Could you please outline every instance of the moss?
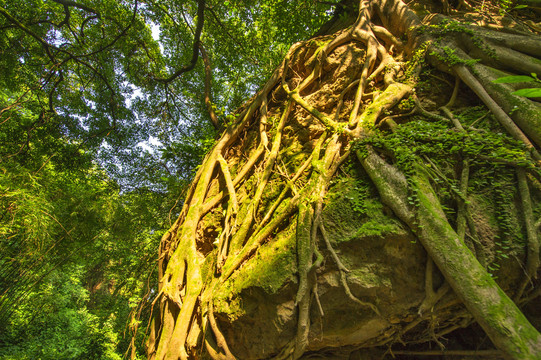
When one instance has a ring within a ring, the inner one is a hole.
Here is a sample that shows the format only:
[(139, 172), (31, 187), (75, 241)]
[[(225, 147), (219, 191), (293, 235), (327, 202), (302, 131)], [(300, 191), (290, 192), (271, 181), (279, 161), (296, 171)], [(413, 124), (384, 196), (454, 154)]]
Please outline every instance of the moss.
[(264, 216), (267, 210), (267, 207), (273, 203), (275, 199), (279, 196), (283, 189), (286, 184), (280, 179), (274, 179), (269, 181), (262, 196), (261, 203), (258, 209), (259, 216)]
[[(378, 218), (371, 219), (365, 223), (361, 225), (358, 231), (355, 235), (357, 237), (365, 236), (378, 237), (382, 237), (386, 234), (396, 232), (399, 228), (398, 224), (394, 221), (386, 217)], [(381, 220), (388, 221), (387, 223), (382, 223)]]
[(258, 251), (256, 255), (245, 263), (242, 268), (238, 271), (220, 287), (215, 297), (215, 304), (218, 312), (226, 314), (232, 318), (236, 318), (244, 314), (243, 304), (240, 303), (240, 295), (243, 290), (254, 287), (262, 288), (268, 294), (272, 294), (277, 293), (286, 282), (294, 277), (297, 271), (296, 262), (296, 257), (295, 222), (286, 229), (278, 233), (272, 242), (264, 244)]
[[(280, 151), (280, 158), (284, 160), (287, 171), (291, 173), (295, 172), (308, 157), (310, 153), (305, 150), (303, 145), (294, 137), (288, 139), (284, 139), (284, 143), (289, 142), (290, 144), (286, 147)], [(289, 127), (291, 132), (293, 132), (293, 128)], [(286, 129), (284, 129), (284, 133), (286, 133)]]
[(385, 215), (384, 207), (375, 193), (375, 189), (368, 183), (362, 180), (348, 177), (343, 177), (335, 181), (327, 196), (326, 206), (324, 212), (325, 223), (331, 237), (331, 242), (335, 243), (351, 241), (363, 237), (373, 237), (382, 238), (388, 234), (402, 232), (402, 228), (399, 222), (393, 217)]
[(220, 292), (216, 294), (214, 298), (213, 303), (215, 307), (215, 312), (222, 314), (226, 314), (230, 321), (234, 321), (246, 313), (245, 312), (242, 305), (241, 298), (235, 294), (231, 293), (230, 285), (226, 283), (222, 287)]
[(206, 279), (211, 279), (214, 273), (216, 257), (217, 250), (215, 247), (205, 258), (201, 266), (201, 276), (204, 281), (206, 281)]
[(392, 288), (391, 278), (384, 276), (381, 272), (377, 273), (369, 266), (365, 266), (363, 267), (357, 267), (348, 273), (348, 282), (355, 282), (361, 284), (365, 288), (379, 287), (383, 287)]

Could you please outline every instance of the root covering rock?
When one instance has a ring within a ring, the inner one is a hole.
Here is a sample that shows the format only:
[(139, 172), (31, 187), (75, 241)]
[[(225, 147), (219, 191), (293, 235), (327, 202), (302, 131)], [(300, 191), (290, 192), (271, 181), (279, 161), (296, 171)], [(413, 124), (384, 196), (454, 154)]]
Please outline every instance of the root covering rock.
[[(429, 343), (444, 348), (446, 335), (476, 323), (479, 340), (485, 332), (492, 342), (485, 345), (488, 352), (518, 359), (541, 359), (541, 337), (518, 307), (538, 298), (539, 230), (534, 228), (541, 209), (538, 120), (541, 114), (539, 103), (511, 94), (512, 89), (490, 87), (491, 69), (506, 67), (513, 53), (534, 67), (540, 55), (530, 48), (541, 44), (539, 35), (504, 35), (444, 18), (433, 18), (428, 26), (407, 6), (398, 0), (344, 1), (350, 12), (334, 18), (326, 28), (330, 33), (294, 45), (266, 85), (246, 105), (207, 156), (194, 181), (179, 219), (163, 238), (160, 251), (160, 289), (154, 304), (154, 317), (148, 346), (150, 359), (224, 358), (255, 359), (285, 359), (318, 356), (341, 358), (361, 349), (392, 352), (399, 345), (404, 354), (418, 344)], [(491, 55), (472, 60), (472, 46)], [(463, 340), (458, 351), (479, 350)], [(498, 60), (498, 53), (504, 45), (513, 50)]]

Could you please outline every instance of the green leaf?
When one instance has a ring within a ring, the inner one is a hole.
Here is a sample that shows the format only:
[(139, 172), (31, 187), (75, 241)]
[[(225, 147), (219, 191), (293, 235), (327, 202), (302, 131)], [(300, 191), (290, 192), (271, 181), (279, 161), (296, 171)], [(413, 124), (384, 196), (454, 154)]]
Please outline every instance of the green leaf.
[(513, 75), (515, 76), (510, 76), (502, 77), (492, 81), (494, 83), (514, 83), (527, 82), (531, 82), (535, 81), (532, 77), (528, 76), (520, 75)]
[(522, 4), (520, 5), (516, 5), (518, 6), (513, 7), (513, 10), (516, 10), (526, 8), (528, 7), (528, 5)]
[(526, 89), (521, 89), (514, 92), (511, 94), (527, 97), (541, 97), (541, 88), (528, 88)]

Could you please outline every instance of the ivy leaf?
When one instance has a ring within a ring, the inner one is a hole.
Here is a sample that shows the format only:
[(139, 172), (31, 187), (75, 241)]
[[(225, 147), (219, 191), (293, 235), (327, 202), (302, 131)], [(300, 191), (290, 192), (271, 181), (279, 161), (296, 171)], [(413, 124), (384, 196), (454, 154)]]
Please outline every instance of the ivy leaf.
[(528, 88), (526, 89), (521, 89), (514, 92), (511, 94), (527, 97), (541, 97), (541, 88)]
[(521, 75), (513, 75), (515, 76), (510, 76), (502, 77), (492, 81), (494, 83), (516, 83), (527, 82), (531, 82), (535, 81), (535, 79), (529, 76)]

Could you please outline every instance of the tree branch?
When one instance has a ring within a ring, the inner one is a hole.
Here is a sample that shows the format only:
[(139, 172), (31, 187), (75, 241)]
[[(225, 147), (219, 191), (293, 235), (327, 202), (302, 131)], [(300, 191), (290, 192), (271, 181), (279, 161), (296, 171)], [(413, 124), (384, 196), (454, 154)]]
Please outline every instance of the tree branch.
[[(80, 4), (70, 0), (51, 0), (54, 2), (60, 4), (64, 6), (64, 9), (67, 9), (69, 7), (73, 7), (90, 12), (96, 14), (100, 19), (101, 15), (100, 12), (90, 7), (83, 4)], [(69, 9), (67, 13), (67, 14), (69, 13)], [(67, 15), (68, 19), (70, 17)], [(63, 22), (66, 20), (65, 18)]]
[(171, 82), (184, 73), (191, 71), (195, 66), (199, 57), (200, 39), (203, 27), (204, 21), (205, 0), (198, 0), (197, 21), (192, 52), (192, 56), (191, 60), (189, 64), (182, 67), (170, 76), (166, 78), (154, 78), (158, 81), (166, 84)]
[(50, 60), (54, 63), (54, 57), (50, 51), (50, 48), (57, 48), (50, 44), (32, 31), (32, 30), (12, 16), (7, 10), (0, 6), (0, 14), (1, 14), (16, 26), (29, 35), (35, 39), (44, 46), (46, 52)]
[(205, 89), (204, 98), (205, 104), (209, 113), (212, 123), (216, 129), (219, 129), (219, 124), (217, 116), (212, 105), (211, 94), (211, 67), (210, 60), (203, 46), (200, 44), (199, 48), (204, 63), (205, 71)]

